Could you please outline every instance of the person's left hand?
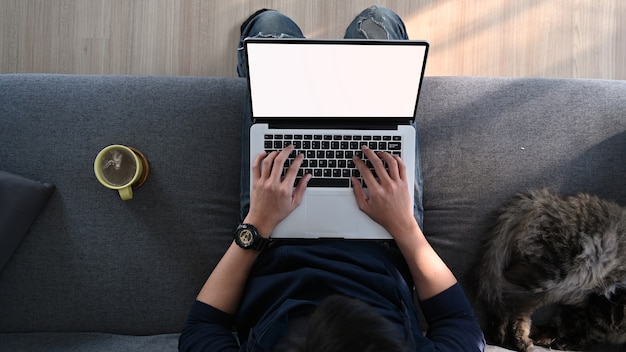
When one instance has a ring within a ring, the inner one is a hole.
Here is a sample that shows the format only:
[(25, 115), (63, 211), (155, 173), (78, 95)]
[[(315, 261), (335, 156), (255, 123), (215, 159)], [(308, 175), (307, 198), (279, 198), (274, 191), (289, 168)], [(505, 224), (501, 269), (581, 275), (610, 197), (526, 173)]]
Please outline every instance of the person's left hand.
[(252, 173), (253, 181), (250, 202), (250, 210), (244, 222), (254, 225), (263, 237), (269, 237), (274, 228), (297, 207), (301, 204), (307, 184), (311, 177), (310, 173), (304, 176), (294, 189), (294, 185), (298, 170), (302, 163), (304, 156), (300, 153), (294, 160), (283, 178), (282, 175), (284, 163), (295, 148), (291, 145), (279, 152), (274, 151), (269, 154), (264, 152), (258, 155), (253, 162)]

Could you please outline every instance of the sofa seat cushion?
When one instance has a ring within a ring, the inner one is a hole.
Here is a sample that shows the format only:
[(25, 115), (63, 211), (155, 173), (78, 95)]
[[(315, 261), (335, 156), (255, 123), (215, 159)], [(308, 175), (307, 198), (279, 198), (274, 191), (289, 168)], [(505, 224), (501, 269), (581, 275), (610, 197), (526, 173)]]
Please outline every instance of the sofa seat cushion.
[(82, 351), (99, 352), (122, 351), (147, 351), (154, 352), (165, 351), (169, 352), (178, 350), (178, 341), (179, 333), (143, 336), (137, 336), (97, 333), (4, 333), (0, 335), (0, 351), (26, 351), (37, 352), (41, 351), (68, 352)]

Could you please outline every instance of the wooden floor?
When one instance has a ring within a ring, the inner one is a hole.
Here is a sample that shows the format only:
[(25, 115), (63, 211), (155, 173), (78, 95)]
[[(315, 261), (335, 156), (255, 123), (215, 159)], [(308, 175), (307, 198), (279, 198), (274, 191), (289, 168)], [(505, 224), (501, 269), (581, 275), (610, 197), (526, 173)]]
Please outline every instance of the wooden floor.
[[(371, 0), (130, 0), (0, 0), (0, 73), (32, 72), (102, 74), (150, 74), (236, 76), (236, 46), (241, 22), (258, 8), (267, 7), (277, 9), (293, 18), (308, 37), (340, 38), (347, 25), (358, 12), (371, 4)], [(378, 3), (396, 10), (406, 22), (410, 38), (427, 40), (432, 44), (426, 75), (515, 76), (569, 77), (615, 79), (626, 79), (626, 0), (379, 0)]]

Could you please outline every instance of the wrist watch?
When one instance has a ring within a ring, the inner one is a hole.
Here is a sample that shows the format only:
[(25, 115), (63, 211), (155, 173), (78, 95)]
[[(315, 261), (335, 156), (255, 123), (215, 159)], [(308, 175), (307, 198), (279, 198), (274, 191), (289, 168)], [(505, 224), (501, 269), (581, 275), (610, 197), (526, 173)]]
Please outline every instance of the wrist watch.
[(249, 224), (240, 224), (235, 231), (234, 236), (235, 243), (240, 247), (247, 250), (253, 250), (262, 251), (269, 244), (270, 240), (261, 236), (258, 231), (253, 225)]

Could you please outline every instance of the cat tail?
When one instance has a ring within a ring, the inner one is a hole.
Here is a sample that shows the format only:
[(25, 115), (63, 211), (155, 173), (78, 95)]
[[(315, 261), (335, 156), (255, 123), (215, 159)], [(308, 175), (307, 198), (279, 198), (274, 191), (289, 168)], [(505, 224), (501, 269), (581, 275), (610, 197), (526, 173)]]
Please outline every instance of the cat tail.
[(509, 264), (512, 254), (512, 245), (509, 237), (513, 224), (509, 221), (499, 221), (490, 232), (480, 259), (477, 282), (478, 286), (478, 296), (486, 306), (486, 309), (497, 316), (503, 316), (506, 311), (506, 302), (505, 292), (511, 290), (510, 284), (504, 276), (504, 272)]
[(521, 260), (517, 244), (519, 239), (527, 236), (528, 225), (532, 218), (534, 211), (534, 202), (539, 193), (547, 192), (543, 190), (539, 191), (519, 193), (503, 206), (496, 216), (495, 224), (490, 230), (483, 246), (483, 252), (480, 259), (478, 272), (480, 276), (477, 279), (479, 297), (486, 306), (487, 311), (495, 318), (506, 319), (511, 312), (519, 308), (520, 299), (527, 295), (528, 291), (525, 287), (529, 281), (534, 281), (526, 276), (530, 268), (526, 267), (526, 260)]

